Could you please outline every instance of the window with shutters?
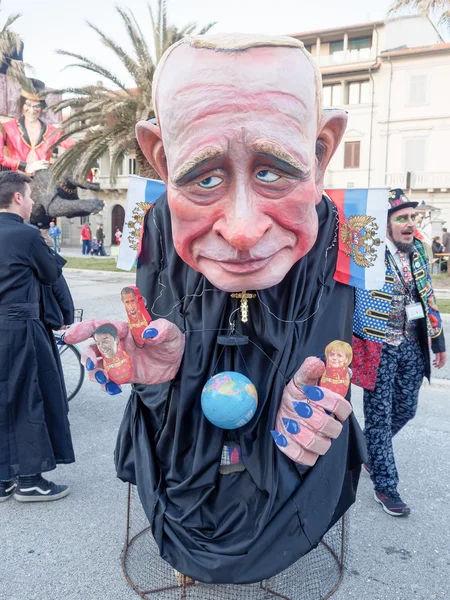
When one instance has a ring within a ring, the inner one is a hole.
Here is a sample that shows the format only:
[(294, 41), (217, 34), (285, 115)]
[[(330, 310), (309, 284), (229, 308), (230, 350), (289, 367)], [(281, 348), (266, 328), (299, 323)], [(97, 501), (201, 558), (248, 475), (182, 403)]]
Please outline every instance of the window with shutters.
[(360, 164), (360, 141), (354, 141), (352, 142), (345, 142), (344, 155), (344, 168), (348, 169), (353, 168), (359, 168)]
[(361, 104), (365, 104), (370, 102), (370, 83), (367, 79), (367, 81), (352, 82), (348, 84), (348, 104), (353, 105)]
[(128, 159), (129, 167), (129, 173), (130, 175), (134, 175), (137, 173), (137, 169), (136, 158), (130, 158)]
[(334, 84), (332, 85), (325, 85), (323, 89), (323, 105), (325, 108), (338, 106), (342, 104), (342, 88), (341, 84)]
[(428, 78), (426, 72), (421, 74), (414, 74), (410, 76), (409, 85), (409, 93), (408, 104), (417, 105), (422, 105), (427, 103), (427, 98)]

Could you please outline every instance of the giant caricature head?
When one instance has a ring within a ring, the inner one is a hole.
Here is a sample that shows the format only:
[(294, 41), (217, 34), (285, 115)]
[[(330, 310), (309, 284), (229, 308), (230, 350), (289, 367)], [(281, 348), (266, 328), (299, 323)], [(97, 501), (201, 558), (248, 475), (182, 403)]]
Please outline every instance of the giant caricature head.
[(223, 36), (205, 36), (189, 37), (171, 47), (161, 61), (155, 74), (153, 93), (158, 126), (143, 121), (137, 124), (138, 141), (148, 160), (166, 183), (172, 223), (174, 245), (180, 257), (217, 287), (228, 292), (261, 289), (278, 284), (296, 262), (310, 250), (316, 240), (318, 223), (315, 205), (321, 200), (325, 169), (340, 141), (346, 125), (346, 114), (341, 111), (328, 111), (322, 115), (320, 72), (301, 42), (290, 37), (271, 38), (260, 36), (230, 34)]

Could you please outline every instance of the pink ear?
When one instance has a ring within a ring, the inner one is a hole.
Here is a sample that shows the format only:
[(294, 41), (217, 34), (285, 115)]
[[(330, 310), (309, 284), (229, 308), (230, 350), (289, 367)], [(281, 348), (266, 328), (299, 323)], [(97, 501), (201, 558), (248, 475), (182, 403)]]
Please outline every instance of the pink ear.
[(342, 110), (333, 110), (324, 110), (319, 126), (316, 147), (317, 168), (316, 169), (316, 186), (321, 196), (323, 189), (323, 184), (325, 171), (342, 138), (346, 128), (348, 117), (346, 112)]
[(149, 163), (167, 185), (168, 175), (167, 162), (163, 146), (161, 132), (159, 127), (147, 121), (139, 121), (136, 126), (136, 134), (137, 140), (142, 151)]

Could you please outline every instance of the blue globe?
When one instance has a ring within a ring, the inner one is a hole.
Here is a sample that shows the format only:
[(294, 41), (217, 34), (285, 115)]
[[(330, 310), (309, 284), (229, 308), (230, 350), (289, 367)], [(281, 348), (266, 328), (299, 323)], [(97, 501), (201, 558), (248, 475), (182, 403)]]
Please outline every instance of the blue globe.
[(256, 412), (257, 404), (257, 392), (255, 387), (249, 379), (240, 373), (236, 372), (223, 372), (214, 376), (208, 380), (203, 389), (201, 397), (201, 404), (204, 415), (212, 424), (223, 429), (235, 429), (243, 426), (249, 422)]

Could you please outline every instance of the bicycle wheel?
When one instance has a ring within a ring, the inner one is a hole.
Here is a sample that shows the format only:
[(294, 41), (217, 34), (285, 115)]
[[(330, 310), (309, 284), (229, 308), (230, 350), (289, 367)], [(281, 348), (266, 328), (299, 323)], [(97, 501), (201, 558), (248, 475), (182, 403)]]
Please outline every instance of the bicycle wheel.
[(84, 368), (81, 362), (81, 355), (78, 349), (74, 346), (69, 344), (58, 345), (59, 353), (61, 361), (68, 400), (73, 399), (82, 386), (84, 378)]

